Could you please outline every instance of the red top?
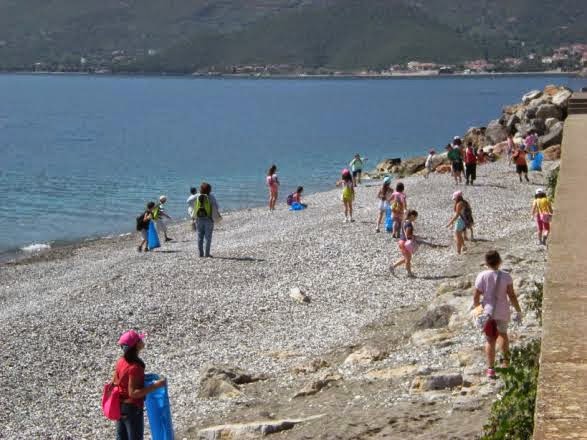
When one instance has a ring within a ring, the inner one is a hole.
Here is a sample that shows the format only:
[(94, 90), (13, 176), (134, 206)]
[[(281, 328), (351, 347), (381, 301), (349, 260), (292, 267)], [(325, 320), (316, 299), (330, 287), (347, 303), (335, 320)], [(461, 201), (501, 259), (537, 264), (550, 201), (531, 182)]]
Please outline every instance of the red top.
[(514, 160), (516, 165), (525, 165), (527, 164), (525, 154), (525, 152), (521, 151), (518, 150), (515, 154), (514, 156)]
[(475, 164), (477, 161), (477, 159), (474, 152), (472, 148), (467, 148), (465, 154), (465, 163), (468, 164)]
[(129, 385), (129, 378), (134, 377), (141, 387), (144, 385), (144, 368), (135, 363), (129, 364), (123, 356), (117, 362), (115, 371), (117, 382), (120, 387), (120, 399), (121, 403), (127, 402), (142, 408), (144, 404), (144, 398), (136, 399), (129, 399), (128, 389)]

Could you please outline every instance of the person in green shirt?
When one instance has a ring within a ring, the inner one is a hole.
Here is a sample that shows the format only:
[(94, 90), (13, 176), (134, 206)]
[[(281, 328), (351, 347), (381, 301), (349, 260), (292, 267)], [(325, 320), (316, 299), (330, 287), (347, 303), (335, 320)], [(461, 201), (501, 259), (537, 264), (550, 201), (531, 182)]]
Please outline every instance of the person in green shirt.
[(455, 184), (462, 183), (462, 176), (464, 167), (463, 162), (462, 153), (460, 148), (461, 146), (460, 139), (455, 139), (454, 144), (452, 145), (448, 144), (446, 148), (448, 152), (447, 156), (451, 164), (452, 170), (452, 174), (455, 180)]

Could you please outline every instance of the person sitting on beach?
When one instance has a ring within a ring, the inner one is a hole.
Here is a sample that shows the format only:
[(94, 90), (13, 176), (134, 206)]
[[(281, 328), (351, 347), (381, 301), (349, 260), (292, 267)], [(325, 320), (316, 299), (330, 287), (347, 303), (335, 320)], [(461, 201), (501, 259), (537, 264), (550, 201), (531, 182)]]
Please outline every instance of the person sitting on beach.
[(417, 244), (415, 236), (413, 223), (417, 219), (418, 215), (417, 211), (413, 210), (409, 210), (407, 213), (406, 220), (402, 222), (400, 233), (400, 239), (398, 242), (398, 247), (403, 257), (390, 266), (390, 271), (394, 274), (396, 268), (401, 265), (405, 265), (409, 277), (414, 277), (413, 273), (411, 269), (411, 264), (412, 258), (417, 248)]
[(456, 184), (462, 183), (463, 162), (460, 147), (460, 139), (455, 139), (455, 145), (448, 144), (446, 148), (448, 152), (447, 157), (451, 163), (452, 175), (454, 179)]
[(390, 201), (393, 223), (392, 237), (396, 238), (400, 238), (400, 231), (402, 223), (404, 218), (404, 214), (407, 210), (407, 197), (404, 192), (405, 188), (403, 182), (397, 182), (395, 191), (392, 194), (389, 201)]
[(474, 185), (474, 181), (476, 180), (477, 154), (476, 156), (473, 146), (473, 142), (469, 141), (466, 148), (464, 161), (465, 163), (465, 171), (466, 185)]
[(150, 251), (147, 244), (148, 240), (148, 233), (149, 223), (152, 218), (152, 212), (155, 207), (156, 206), (154, 202), (149, 202), (146, 206), (146, 210), (142, 214), (142, 218), (143, 219), (137, 218), (137, 230), (139, 230), (141, 234), (141, 241), (137, 249), (141, 253), (144, 245), (144, 252)]
[(212, 188), (210, 184), (206, 182), (202, 182), (199, 193), (196, 196), (196, 200), (194, 206), (193, 215), (196, 223), (197, 241), (198, 245), (199, 257), (211, 257), (210, 251), (214, 226), (214, 222), (221, 220), (220, 212), (216, 198), (211, 192)]
[(526, 157), (526, 152), (524, 146), (520, 146), (514, 153), (512, 157), (513, 160), (516, 165), (516, 172), (518, 175), (520, 183), (522, 181), (522, 174), (524, 175), (526, 182), (529, 182), (528, 173), (528, 167)]
[[(452, 199), (454, 202), (454, 215), (446, 226), (449, 228), (454, 225), (454, 234), (457, 254), (461, 254), (465, 250), (464, 241), (465, 231), (467, 228), (467, 221), (465, 215), (465, 210), (468, 204), (464, 199), (462, 191), (457, 191), (453, 193)], [(472, 214), (471, 219), (472, 221)], [(472, 236), (472, 229), (471, 234)]]
[(425, 162), (425, 168), (424, 177), (427, 178), (429, 177), (429, 174), (433, 172), (433, 163), (435, 155), (435, 150), (431, 148)]
[(143, 340), (145, 336), (133, 330), (129, 330), (120, 337), (118, 344), (123, 349), (123, 354), (116, 363), (112, 381), (113, 385), (118, 385), (120, 394), (119, 395), (121, 406), (121, 418), (116, 423), (117, 439), (126, 440), (143, 439), (144, 433), (144, 399), (146, 395), (166, 385), (166, 379), (159, 379), (146, 388), (144, 384), (145, 364), (139, 357), (139, 353), (145, 346)]
[(291, 194), (291, 200), (293, 205), (293, 203), (297, 203), (300, 205), (304, 208), (306, 208), (307, 204), (302, 203), (302, 194), (304, 189), (302, 186), (298, 186), (295, 192)]
[(193, 217), (193, 213), (195, 201), (197, 197), (197, 190), (195, 187), (191, 187), (190, 190), (190, 195), (187, 200), (186, 203), (187, 205), (188, 215), (191, 220), (191, 226), (194, 231), (196, 229), (195, 225), (195, 221)]
[(487, 162), (488, 158), (488, 156), (485, 152), (483, 148), (482, 147), (477, 149), (477, 164), (480, 165), (481, 165)]
[(366, 158), (363, 158), (357, 153), (349, 164), (352, 174), (353, 184), (356, 188), (356, 185), (361, 183), (362, 169), (363, 169), (364, 161), (366, 161)]
[(268, 187), (269, 191), (269, 210), (271, 211), (275, 210), (276, 205), (278, 197), (278, 191), (280, 183), (277, 174), (277, 167), (274, 163), (269, 169), (267, 173), (266, 179), (266, 183)]
[(545, 245), (550, 231), (550, 225), (553, 213), (553, 209), (544, 189), (540, 188), (535, 191), (535, 198), (532, 205), (531, 215), (536, 222), (538, 239), (539, 245)]
[(354, 186), (352, 176), (348, 169), (343, 169), (340, 180), (335, 184), (338, 186), (342, 186), (342, 190), (341, 199), (343, 203), (345, 216), (344, 223), (350, 222), (354, 222), (353, 215), (353, 203), (355, 195)]
[(479, 273), (476, 279), (473, 301), (473, 306), (476, 312), (478, 325), (483, 329), (486, 337), (485, 347), (487, 362), (486, 375), (492, 379), (496, 377), (494, 369), (497, 345), (503, 354), (503, 363), (501, 367), (508, 368), (510, 356), (509, 347), (509, 341), (507, 330), (510, 319), (510, 303), (515, 309), (514, 322), (522, 323), (522, 312), (513, 287), (513, 281), (511, 275), (499, 270), (502, 261), (498, 252), (494, 250), (486, 253), (485, 262), (489, 270)]
[(163, 206), (167, 200), (167, 196), (161, 195), (159, 199), (159, 203), (154, 207), (152, 214), (152, 218), (155, 223), (158, 232), (163, 232), (164, 236), (166, 242), (174, 240), (172, 238), (168, 237), (167, 232), (167, 226), (165, 222), (164, 218), (171, 220), (171, 217), (164, 211)]
[(382, 186), (379, 191), (377, 196), (378, 200), (378, 214), (376, 222), (376, 227), (375, 232), (378, 233), (380, 232), (380, 226), (383, 220), (383, 218), (387, 210), (390, 206), (389, 201), (393, 193), (393, 191), (390, 186), (392, 181), (391, 177), (388, 176), (384, 178)]

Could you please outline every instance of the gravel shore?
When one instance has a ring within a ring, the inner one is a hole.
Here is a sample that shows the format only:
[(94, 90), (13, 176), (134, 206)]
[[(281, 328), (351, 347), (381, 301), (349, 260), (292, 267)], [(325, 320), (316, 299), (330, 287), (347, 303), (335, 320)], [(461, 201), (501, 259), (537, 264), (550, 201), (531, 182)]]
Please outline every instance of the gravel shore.
[[(420, 211), (414, 232), (425, 240), (413, 261), (416, 279), (408, 279), (400, 267), (392, 277), (388, 270), (389, 262), (400, 255), (390, 234), (374, 232), (377, 186), (360, 186), (355, 203), (355, 224), (344, 224), (339, 189), (306, 197), (309, 208), (302, 212), (289, 212), (283, 204), (273, 214), (262, 208), (232, 212), (215, 228), (211, 259), (198, 259), (194, 234), (186, 223), (170, 227), (170, 235), (176, 240), (151, 253), (136, 253), (138, 239), (103, 240), (54, 252), (51, 257), (0, 266), (0, 337), (2, 364), (0, 372), (0, 438), (113, 438), (114, 426), (101, 415), (100, 404), (102, 386), (109, 379), (120, 350), (115, 343), (122, 332), (132, 327), (149, 333), (143, 357), (148, 370), (168, 376), (175, 427), (179, 432), (210, 419), (218, 419), (231, 408), (231, 401), (198, 399), (200, 369), (209, 364), (230, 364), (275, 377), (287, 371), (292, 365), (352, 342), (365, 326), (405, 307), (429, 303), (443, 277), (459, 274), (459, 265), (479, 256), (457, 256), (452, 246), (452, 234), (445, 226), (452, 214), (451, 194), (456, 188), (450, 176), (432, 174), (428, 180), (416, 175), (404, 179), (409, 207)], [(537, 252), (545, 253), (535, 245), (529, 211), (535, 188), (543, 185), (546, 173), (531, 173), (532, 184), (520, 184), (512, 168), (503, 161), (478, 167), (478, 185), (460, 188), (471, 203), (476, 221), (476, 236), (483, 241), (525, 240)], [(288, 296), (292, 287), (298, 287), (312, 298), (309, 304), (297, 304)], [(292, 357), (272, 355), (277, 352), (296, 354)], [(543, 270), (543, 263), (536, 265), (536, 274)]]

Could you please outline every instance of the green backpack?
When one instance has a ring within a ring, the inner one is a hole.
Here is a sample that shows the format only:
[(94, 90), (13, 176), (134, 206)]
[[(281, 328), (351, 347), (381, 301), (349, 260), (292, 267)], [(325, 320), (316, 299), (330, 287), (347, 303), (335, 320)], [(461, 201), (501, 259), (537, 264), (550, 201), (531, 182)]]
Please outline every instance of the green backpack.
[(212, 207), (208, 196), (204, 194), (200, 194), (196, 200), (194, 207), (194, 216), (197, 218), (212, 217)]

